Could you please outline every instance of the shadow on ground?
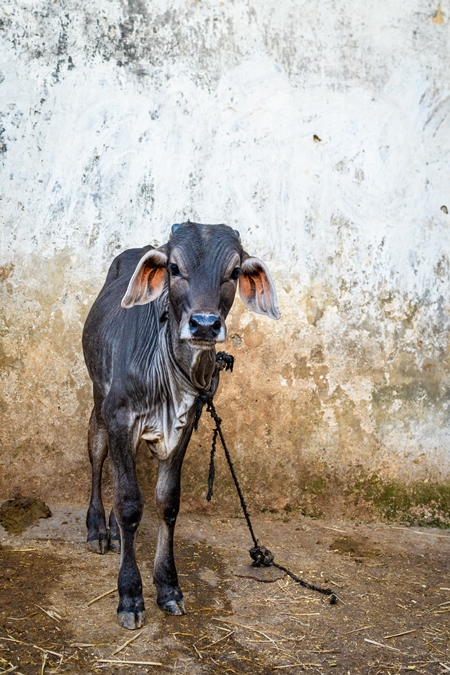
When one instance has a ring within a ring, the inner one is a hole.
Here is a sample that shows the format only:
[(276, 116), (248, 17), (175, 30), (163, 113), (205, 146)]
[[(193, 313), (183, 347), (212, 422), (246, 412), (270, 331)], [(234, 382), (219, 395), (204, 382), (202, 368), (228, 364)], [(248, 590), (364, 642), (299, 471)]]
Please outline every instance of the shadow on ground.
[(144, 518), (137, 541), (137, 554), (145, 585), (146, 626), (133, 634), (120, 628), (116, 621), (117, 596), (115, 589), (119, 557), (113, 553), (101, 557), (85, 550), (84, 511), (77, 508), (52, 506), (53, 517), (17, 536), (2, 533), (0, 547), (0, 671), (26, 675), (58, 673), (220, 673), (351, 673), (450, 673), (450, 533), (440, 530), (323, 521), (297, 517), (288, 521), (266, 516), (253, 519), (260, 542), (274, 552), (276, 560), (310, 582), (334, 589), (340, 601), (332, 607), (326, 597), (305, 589), (271, 568), (255, 579), (247, 551), (251, 544), (244, 520), (184, 514), (178, 522), (176, 555), (180, 579), (189, 613), (182, 617), (165, 616), (157, 609), (151, 577), (156, 529), (149, 514)]

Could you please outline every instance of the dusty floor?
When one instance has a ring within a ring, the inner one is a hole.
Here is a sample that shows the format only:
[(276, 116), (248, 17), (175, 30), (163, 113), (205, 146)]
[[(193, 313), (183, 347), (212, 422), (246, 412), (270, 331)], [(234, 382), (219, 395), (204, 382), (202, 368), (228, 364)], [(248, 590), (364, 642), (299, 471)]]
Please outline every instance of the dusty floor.
[[(421, 673), (450, 673), (450, 535), (448, 531), (323, 521), (297, 517), (290, 519), (266, 516), (253, 519), (259, 541), (274, 552), (276, 560), (313, 583), (334, 588), (340, 599), (333, 607), (326, 597), (304, 589), (271, 568), (260, 573), (268, 582), (253, 579), (247, 551), (251, 544), (244, 520), (190, 515), (181, 516), (177, 528), (177, 558), (180, 581), (189, 611), (185, 617), (167, 617), (156, 607), (151, 577), (155, 528), (148, 510), (138, 534), (137, 554), (145, 585), (146, 624), (142, 631), (126, 632), (116, 624), (116, 591), (89, 605), (90, 601), (115, 587), (119, 559), (117, 555), (98, 556), (85, 550), (84, 509), (52, 506), (53, 517), (17, 536), (9, 535), (0, 526), (0, 671), (28, 674), (73, 673), (239, 673), (393, 673), (414, 670)], [(118, 651), (131, 637), (136, 639)]]

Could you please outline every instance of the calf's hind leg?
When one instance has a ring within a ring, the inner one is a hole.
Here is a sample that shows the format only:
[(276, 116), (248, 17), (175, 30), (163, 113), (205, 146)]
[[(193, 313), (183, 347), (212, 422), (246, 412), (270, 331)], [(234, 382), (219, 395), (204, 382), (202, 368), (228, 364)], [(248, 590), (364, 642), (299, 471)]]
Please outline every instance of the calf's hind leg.
[(108, 535), (105, 517), (105, 512), (102, 501), (101, 488), (102, 468), (106, 457), (108, 453), (108, 440), (106, 428), (104, 423), (94, 407), (92, 411), (89, 424), (88, 439), (88, 448), (92, 471), (91, 496), (86, 519), (87, 532), (87, 546), (91, 551), (102, 554), (106, 553), (108, 549)]
[(119, 527), (115, 516), (114, 509), (111, 509), (109, 520), (109, 549), (115, 552), (120, 553), (121, 548), (120, 535)]

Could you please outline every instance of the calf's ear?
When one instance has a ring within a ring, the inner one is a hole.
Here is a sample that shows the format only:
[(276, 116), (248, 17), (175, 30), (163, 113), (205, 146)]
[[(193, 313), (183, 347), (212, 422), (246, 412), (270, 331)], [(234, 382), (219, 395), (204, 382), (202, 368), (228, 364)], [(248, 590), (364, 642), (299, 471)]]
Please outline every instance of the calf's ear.
[(240, 296), (245, 305), (251, 310), (257, 313), (264, 314), (274, 319), (279, 319), (281, 315), (278, 305), (276, 290), (268, 269), (264, 262), (258, 258), (249, 256), (242, 261), (241, 268), (242, 272), (239, 278), (239, 290)]
[(168, 261), (167, 255), (164, 251), (156, 249), (151, 249), (139, 261), (129, 283), (121, 304), (122, 308), (130, 308), (136, 305), (141, 305), (146, 304), (156, 299), (161, 293), (163, 289), (166, 275), (166, 269)]

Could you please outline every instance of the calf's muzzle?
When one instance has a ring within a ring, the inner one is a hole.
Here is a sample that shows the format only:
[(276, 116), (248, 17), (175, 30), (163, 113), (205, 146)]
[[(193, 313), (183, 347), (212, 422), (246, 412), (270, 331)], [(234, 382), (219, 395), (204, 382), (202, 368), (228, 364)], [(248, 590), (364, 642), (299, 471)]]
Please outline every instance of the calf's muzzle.
[(188, 328), (189, 336), (186, 335), (186, 338), (200, 341), (213, 342), (221, 342), (225, 340), (225, 326), (220, 316), (212, 313), (203, 313), (197, 312), (191, 314), (188, 324)]

